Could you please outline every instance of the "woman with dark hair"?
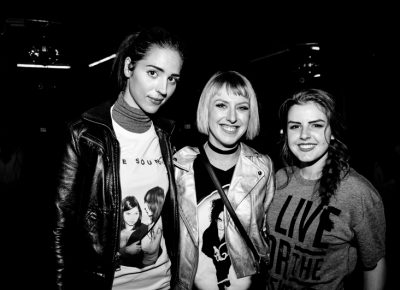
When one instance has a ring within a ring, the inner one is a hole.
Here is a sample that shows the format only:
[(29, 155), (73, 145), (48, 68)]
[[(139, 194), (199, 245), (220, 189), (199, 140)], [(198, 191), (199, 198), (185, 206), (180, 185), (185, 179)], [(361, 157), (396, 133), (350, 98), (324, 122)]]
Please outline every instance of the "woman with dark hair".
[(161, 187), (155, 186), (157, 187), (152, 188), (145, 194), (144, 199), (144, 207), (145, 211), (149, 218), (148, 231), (147, 235), (143, 239), (142, 246), (143, 254), (143, 265), (146, 266), (153, 265), (161, 254), (162, 252), (161, 239), (163, 231), (161, 222), (159, 218), (164, 200), (164, 192)]
[(230, 286), (230, 282), (228, 278), (229, 269), (231, 265), (231, 262), (228, 256), (229, 256), (228, 250), (226, 244), (224, 229), (224, 204), (222, 199), (219, 198), (212, 201), (211, 210), (210, 226), (204, 231), (203, 236), (203, 242), (202, 251), (209, 257), (213, 260), (214, 265), (216, 269), (216, 273), (218, 282), (218, 287), (220, 290), (224, 290), (225, 288)]
[(122, 218), (123, 222), (121, 231), (120, 244), (121, 264), (127, 266), (142, 268), (143, 266), (142, 259), (143, 261), (143, 254), (141, 246), (141, 240), (148, 231), (148, 226), (142, 222), (142, 211), (138, 201), (134, 196), (126, 196), (122, 201)]
[(268, 212), (268, 218), (271, 234), (271, 264), (270, 283), (271, 289), (283, 288), (298, 289), (343, 289), (345, 280), (354, 270), (358, 261), (364, 270), (364, 289), (382, 289), (385, 281), (385, 219), (383, 203), (379, 194), (370, 182), (350, 167), (347, 147), (342, 140), (343, 127), (335, 107), (335, 102), (332, 96), (323, 90), (310, 89), (296, 93), (281, 105), (279, 113), (282, 127), (281, 132), (282, 141), (281, 154), (284, 167), (276, 173), (277, 190)]
[[(53, 230), (53, 240), (56, 269), (56, 286), (60, 289), (161, 289), (173, 288), (177, 277), (178, 249), (179, 245), (176, 241), (179, 231), (176, 191), (173, 173), (171, 135), (174, 125), (170, 120), (162, 119), (156, 113), (170, 98), (177, 88), (183, 63), (182, 43), (171, 33), (160, 27), (155, 27), (139, 31), (125, 38), (118, 50), (114, 68), (118, 81), (119, 94), (116, 100), (106, 102), (85, 112), (68, 126), (57, 183), (55, 202), (55, 224)], [(156, 262), (144, 269), (123, 265), (120, 258), (120, 231), (123, 224), (121, 201), (133, 191), (137, 200), (142, 201), (148, 189), (156, 186), (161, 187), (165, 193), (164, 199), (160, 209), (161, 214), (160, 225), (166, 229), (163, 233), (161, 244), (164, 249)]]

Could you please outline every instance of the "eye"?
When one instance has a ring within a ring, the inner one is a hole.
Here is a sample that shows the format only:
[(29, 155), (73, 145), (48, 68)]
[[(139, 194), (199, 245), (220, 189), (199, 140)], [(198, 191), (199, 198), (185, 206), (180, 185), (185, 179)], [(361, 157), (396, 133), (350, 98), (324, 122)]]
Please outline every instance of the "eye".
[(224, 103), (218, 102), (215, 104), (216, 107), (221, 108), (226, 108), (226, 105)]
[(179, 81), (180, 80), (179, 77), (170, 76), (169, 78), (168, 76), (168, 82), (172, 83), (173, 84), (177, 84)]
[(246, 111), (249, 110), (249, 106), (243, 105), (244, 106), (239, 106), (238, 109), (242, 111)]
[(300, 126), (296, 124), (291, 124), (293, 125), (289, 125), (288, 128), (290, 130), (294, 130), (299, 128)]
[(312, 127), (319, 128), (324, 128), (324, 124), (316, 123), (312, 125), (314, 126)]
[(147, 73), (150, 77), (155, 78), (159, 75), (158, 74), (157, 71), (153, 70), (149, 70)]

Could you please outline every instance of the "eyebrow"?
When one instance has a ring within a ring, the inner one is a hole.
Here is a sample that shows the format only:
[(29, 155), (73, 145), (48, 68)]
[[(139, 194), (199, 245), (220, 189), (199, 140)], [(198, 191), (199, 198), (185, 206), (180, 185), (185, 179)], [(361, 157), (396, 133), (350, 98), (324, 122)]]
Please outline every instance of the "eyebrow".
[[(321, 122), (326, 123), (326, 121), (322, 119), (318, 119), (316, 120), (310, 121), (307, 123), (312, 124)], [(293, 121), (289, 120), (288, 123), (301, 124), (301, 122)]]
[[(149, 64), (148, 66), (147, 64), (147, 67), (151, 67), (164, 73), (165, 73), (165, 70), (160, 67), (157, 67), (159, 66)], [(180, 74), (171, 74), (171, 76), (178, 77), (180, 77)]]

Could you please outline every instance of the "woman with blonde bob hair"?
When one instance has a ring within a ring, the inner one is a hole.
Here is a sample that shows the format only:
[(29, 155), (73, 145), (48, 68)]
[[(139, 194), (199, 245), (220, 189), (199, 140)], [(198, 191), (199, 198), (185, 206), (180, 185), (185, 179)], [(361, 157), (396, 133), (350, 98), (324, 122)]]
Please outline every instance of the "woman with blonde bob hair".
[[(256, 137), (260, 129), (259, 116), (256, 95), (252, 86), (247, 78), (234, 70), (215, 73), (206, 84), (201, 94), (197, 110), (197, 125), (200, 132), (206, 135), (208, 140), (199, 148), (187, 146), (178, 151), (174, 156), (175, 163), (175, 177), (177, 183), (181, 233), (180, 238), (180, 274), (178, 280), (179, 289), (262, 289), (262, 285), (256, 285), (257, 262), (224, 205), (222, 215), (218, 217), (218, 237), (211, 237), (207, 230), (213, 222), (212, 213), (213, 205), (218, 201), (223, 203), (215, 186), (199, 156), (200, 148), (204, 147), (203, 156), (208, 158), (214, 171), (239, 219), (258, 252), (260, 257), (268, 259), (269, 249), (266, 240), (266, 213), (274, 193), (274, 174), (272, 161), (269, 156), (261, 154), (241, 141), (245, 135), (248, 140)], [(212, 243), (212, 255), (210, 255), (209, 243)]]
[(240, 95), (248, 98), (250, 107), (250, 117), (246, 134), (246, 139), (251, 140), (255, 138), (258, 134), (260, 129), (259, 115), (258, 108), (258, 104), (255, 92), (249, 80), (242, 75), (231, 70), (229, 73), (218, 72), (211, 77), (205, 86), (201, 94), (198, 106), (197, 115), (197, 127), (199, 132), (206, 135), (209, 134), (208, 122), (209, 106), (210, 100), (221, 90), (223, 86), (234, 95)]

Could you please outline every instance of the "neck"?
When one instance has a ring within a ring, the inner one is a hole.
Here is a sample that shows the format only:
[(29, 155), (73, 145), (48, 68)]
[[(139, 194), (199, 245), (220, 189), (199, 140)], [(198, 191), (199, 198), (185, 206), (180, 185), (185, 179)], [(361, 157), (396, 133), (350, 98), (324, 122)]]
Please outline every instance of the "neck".
[(127, 130), (131, 132), (137, 133), (141, 133), (146, 132), (150, 128), (152, 123), (150, 117), (146, 115), (143, 111), (137, 108), (132, 107), (125, 101), (122, 92), (118, 98), (113, 107), (112, 114), (112, 118), (122, 127)]
[(315, 172), (309, 168), (307, 167), (303, 168), (300, 168), (300, 174), (302, 177), (303, 178), (307, 180), (316, 180), (320, 178), (321, 174), (321, 172)]
[(328, 154), (326, 151), (326, 153), (319, 158), (319, 159), (315, 160), (312, 162), (305, 162), (301, 163), (299, 167), (300, 169), (300, 173), (303, 178), (309, 180), (316, 180), (320, 178), (324, 167), (325, 166), (327, 161)]
[(228, 154), (226, 152), (222, 153), (213, 150), (210, 145), (210, 142), (207, 142), (204, 146), (205, 151), (210, 162), (213, 166), (217, 168), (225, 171), (231, 168), (236, 164), (240, 154), (239, 145), (236, 146), (234, 150)]
[(235, 153), (237, 151), (239, 144), (236, 144), (233, 148), (225, 150), (220, 149), (215, 146), (209, 141), (208, 140), (207, 144), (211, 150), (212, 150), (217, 153), (224, 155), (227, 155)]

